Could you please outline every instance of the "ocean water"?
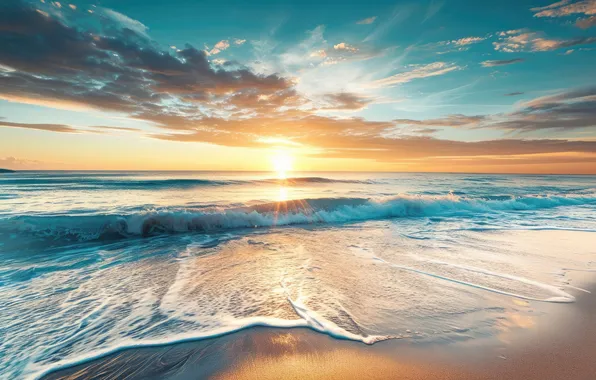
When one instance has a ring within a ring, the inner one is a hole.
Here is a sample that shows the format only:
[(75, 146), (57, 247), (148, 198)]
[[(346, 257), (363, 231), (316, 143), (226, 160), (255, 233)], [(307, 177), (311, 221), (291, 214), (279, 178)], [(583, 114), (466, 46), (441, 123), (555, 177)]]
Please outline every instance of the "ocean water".
[(37, 378), (48, 372), (127, 348), (167, 344), (216, 336), (252, 326), (307, 327), (324, 334), (369, 344), (388, 339), (409, 339), (415, 342), (456, 342), (495, 337), (532, 325), (537, 304), (571, 303), (581, 289), (573, 274), (596, 272), (596, 176), (545, 176), (446, 174), (333, 173), (293, 173), (293, 178), (279, 179), (272, 173), (196, 172), (25, 172), (0, 175), (0, 378)]

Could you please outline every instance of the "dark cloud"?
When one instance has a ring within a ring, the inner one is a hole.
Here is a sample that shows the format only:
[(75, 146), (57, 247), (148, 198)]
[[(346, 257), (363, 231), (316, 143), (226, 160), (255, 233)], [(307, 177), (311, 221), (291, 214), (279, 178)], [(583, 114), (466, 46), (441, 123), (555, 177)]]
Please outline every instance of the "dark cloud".
[(347, 93), (338, 93), (336, 94), (327, 94), (323, 96), (324, 101), (328, 103), (328, 106), (324, 107), (325, 109), (346, 110), (352, 110), (350, 111), (360, 110), (364, 108), (371, 103), (373, 99), (369, 98), (362, 97), (355, 94)]
[(434, 128), (418, 128), (411, 131), (416, 134), (429, 135), (433, 134), (439, 131), (440, 131), (440, 129)]
[(77, 133), (80, 131), (77, 129), (66, 125), (60, 124), (41, 124), (19, 123), (11, 122), (0, 120), (0, 127), (17, 128), (33, 129), (38, 130), (56, 132), (73, 133)]
[(514, 92), (510, 93), (504, 94), (504, 96), (517, 96), (522, 95), (525, 93), (523, 92)]
[(142, 130), (135, 128), (108, 126), (90, 126), (85, 129), (78, 128), (63, 124), (32, 123), (21, 123), (5, 121), (5, 119), (0, 117), (0, 128), (16, 128), (31, 129), (51, 132), (68, 133), (100, 133), (114, 131), (139, 132)]
[(82, 106), (132, 113), (148, 111), (166, 110), (165, 102), (181, 96), (184, 101), (203, 102), (212, 102), (232, 92), (255, 91), (265, 95), (289, 89), (292, 85), (278, 75), (261, 76), (245, 68), (226, 70), (213, 68), (207, 59), (206, 53), (189, 45), (176, 53), (160, 50), (143, 36), (125, 27), (117, 27), (111, 19), (102, 19), (103, 29), (97, 32), (84, 31), (67, 25), (63, 20), (39, 12), (31, 6), (21, 2), (11, 1), (0, 6), (0, 64), (9, 68), (0, 72), (0, 98), (39, 104), (61, 104), (65, 107)]
[[(416, 120), (400, 119), (394, 120), (397, 124), (436, 127), (468, 128), (473, 129), (491, 129), (504, 130), (511, 133), (524, 133), (548, 130), (552, 132), (591, 128), (596, 132), (596, 86), (588, 87), (570, 90), (547, 96), (537, 98), (520, 104), (518, 109), (511, 113), (479, 116), (453, 115), (438, 119)], [(513, 92), (505, 96), (515, 96), (523, 94), (519, 92)]]
[(584, 128), (596, 128), (596, 87), (588, 87), (579, 89), (571, 90), (548, 96), (538, 98), (521, 104), (521, 108), (511, 113), (494, 117), (492, 122), (486, 123), (483, 127), (488, 128), (504, 129), (513, 132), (529, 132), (543, 130), (568, 130)]
[(433, 119), (420, 120), (404, 119), (397, 119), (393, 121), (398, 124), (408, 125), (431, 126), (461, 127), (466, 126), (471, 126), (476, 125), (486, 119), (486, 116), (480, 115), (470, 116), (459, 114), (452, 114), (454, 115), (449, 115), (443, 118)]
[(491, 67), (507, 65), (518, 63), (525, 61), (524, 59), (520, 58), (514, 58), (516, 59), (500, 60), (488, 60), (481, 63), (482, 67)]

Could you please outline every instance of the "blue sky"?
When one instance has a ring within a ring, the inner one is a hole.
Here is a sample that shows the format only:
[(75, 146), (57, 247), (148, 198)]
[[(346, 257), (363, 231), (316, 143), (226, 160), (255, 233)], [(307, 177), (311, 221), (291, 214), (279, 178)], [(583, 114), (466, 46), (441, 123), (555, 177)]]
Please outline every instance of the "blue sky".
[[(270, 153), (284, 150), (294, 157), (297, 169), (546, 172), (595, 172), (596, 161), (596, 1), (409, 1), (388, 2), (292, 1), (137, 1), (67, 2), (7, 0), (0, 32), (0, 165), (18, 168), (134, 169), (267, 169)], [(156, 154), (167, 159), (153, 160)]]

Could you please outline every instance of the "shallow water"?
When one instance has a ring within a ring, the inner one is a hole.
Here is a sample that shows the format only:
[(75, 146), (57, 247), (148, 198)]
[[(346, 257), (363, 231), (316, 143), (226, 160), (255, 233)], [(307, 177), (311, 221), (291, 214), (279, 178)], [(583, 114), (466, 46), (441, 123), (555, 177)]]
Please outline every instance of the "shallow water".
[(132, 173), (23, 172), (0, 177), (0, 377), (36, 377), (51, 370), (88, 360), (122, 348), (174, 342), (217, 335), (256, 325), (287, 327), (304, 326), (335, 337), (371, 343), (387, 339), (450, 342), (499, 336), (510, 323), (534, 319), (533, 303), (572, 303), (579, 286), (573, 273), (596, 271), (596, 176), (549, 176), (357, 173), (296, 173), (294, 178), (280, 180), (267, 173), (194, 172)]

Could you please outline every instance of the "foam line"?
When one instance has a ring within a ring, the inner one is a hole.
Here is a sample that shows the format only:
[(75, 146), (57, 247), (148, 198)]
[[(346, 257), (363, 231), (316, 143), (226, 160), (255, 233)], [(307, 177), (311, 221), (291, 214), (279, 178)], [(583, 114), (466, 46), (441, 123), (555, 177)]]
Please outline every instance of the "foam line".
[(462, 269), (475, 272), (494, 276), (513, 280), (536, 286), (554, 293), (559, 296), (542, 299), (509, 292), (469, 282), (464, 281), (441, 275), (423, 271), (418, 269), (402, 265), (391, 263), (375, 255), (374, 259), (395, 268), (404, 270), (415, 273), (448, 281), (495, 293), (513, 297), (526, 300), (554, 303), (571, 303), (575, 301), (575, 297), (563, 291), (556, 287), (523, 278), (484, 270), (479, 268), (469, 267), (446, 263), (438, 261), (428, 260), (438, 264), (448, 265)]

